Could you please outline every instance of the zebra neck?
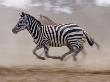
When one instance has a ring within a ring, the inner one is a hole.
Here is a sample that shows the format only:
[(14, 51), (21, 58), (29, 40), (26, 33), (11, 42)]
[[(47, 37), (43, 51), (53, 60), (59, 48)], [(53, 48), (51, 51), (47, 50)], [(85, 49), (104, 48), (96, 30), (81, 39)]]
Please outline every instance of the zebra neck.
[[(34, 28), (29, 28), (27, 29), (33, 38), (34, 39), (36, 39), (40, 37), (41, 33), (39, 27), (32, 27)], [(31, 31), (31, 29), (32, 29), (32, 30)]]

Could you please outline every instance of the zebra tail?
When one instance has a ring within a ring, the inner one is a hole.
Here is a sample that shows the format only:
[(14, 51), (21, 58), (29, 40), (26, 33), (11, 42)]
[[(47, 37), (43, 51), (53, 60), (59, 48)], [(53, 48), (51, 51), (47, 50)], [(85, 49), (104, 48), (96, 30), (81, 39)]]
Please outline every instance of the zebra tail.
[(94, 45), (94, 41), (84, 30), (83, 32), (86, 38), (89, 45), (92, 46)]
[(84, 31), (83, 32), (87, 40), (89, 45), (92, 46), (95, 44), (98, 50), (99, 48), (100, 50), (100, 45), (90, 36)]

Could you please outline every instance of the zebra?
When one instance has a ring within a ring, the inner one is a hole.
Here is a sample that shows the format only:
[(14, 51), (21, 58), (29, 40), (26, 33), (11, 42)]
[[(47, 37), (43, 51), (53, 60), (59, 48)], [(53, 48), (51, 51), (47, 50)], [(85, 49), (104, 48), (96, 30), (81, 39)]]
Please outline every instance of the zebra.
[[(58, 24), (54, 21), (52, 21), (54, 20), (42, 14), (40, 14), (38, 19), (41, 23), (43, 25), (56, 25)], [(84, 54), (86, 54), (86, 52), (84, 48), (83, 49), (81, 52)], [(96, 44), (97, 44), (97, 43), (96, 42)]]
[[(18, 22), (12, 30), (13, 33), (16, 34), (22, 30), (23, 30), (27, 29), (33, 38), (34, 40), (34, 44), (35, 42), (36, 46), (33, 51), (33, 54), (38, 58), (42, 60), (45, 60), (45, 57), (40, 56), (35, 52), (38, 50), (42, 48), (44, 48), (45, 55), (47, 58), (58, 59), (62, 60), (68, 55), (72, 53), (74, 54), (74, 58), (75, 62), (77, 59), (76, 57), (81, 50), (83, 49), (84, 45), (85, 42), (87, 41), (90, 46), (93, 46), (95, 43), (98, 48), (99, 48), (99, 44), (95, 42), (95, 41), (92, 37), (91, 38), (88, 34), (84, 29), (80, 27), (76, 24), (71, 24), (73, 23), (67, 24), (50, 25), (42, 25), (41, 22), (31, 15), (26, 13), (22, 12), (20, 16), (21, 16)], [(49, 52), (49, 47), (60, 47), (62, 46), (67, 46), (69, 50), (69, 51), (61, 56), (50, 56), (48, 52)]]

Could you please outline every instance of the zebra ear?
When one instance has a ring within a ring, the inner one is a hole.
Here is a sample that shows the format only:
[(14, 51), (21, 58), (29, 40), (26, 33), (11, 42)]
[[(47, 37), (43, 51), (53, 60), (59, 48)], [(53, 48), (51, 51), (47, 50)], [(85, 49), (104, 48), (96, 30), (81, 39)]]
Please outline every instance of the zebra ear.
[(22, 11), (20, 14), (21, 17), (24, 17), (25, 15), (24, 11), (23, 13)]

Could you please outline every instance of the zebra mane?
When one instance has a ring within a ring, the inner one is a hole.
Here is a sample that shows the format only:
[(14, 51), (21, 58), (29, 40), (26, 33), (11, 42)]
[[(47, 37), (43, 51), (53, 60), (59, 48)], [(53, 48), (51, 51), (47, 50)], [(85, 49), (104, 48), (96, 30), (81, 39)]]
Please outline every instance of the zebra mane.
[(43, 26), (44, 25), (57, 25), (57, 23), (56, 23), (51, 19), (48, 17), (41, 14), (40, 15), (39, 19)]
[(25, 14), (27, 17), (31, 17), (31, 18), (36, 20), (40, 25), (42, 25), (40, 21), (33, 16), (29, 14), (25, 13)]

